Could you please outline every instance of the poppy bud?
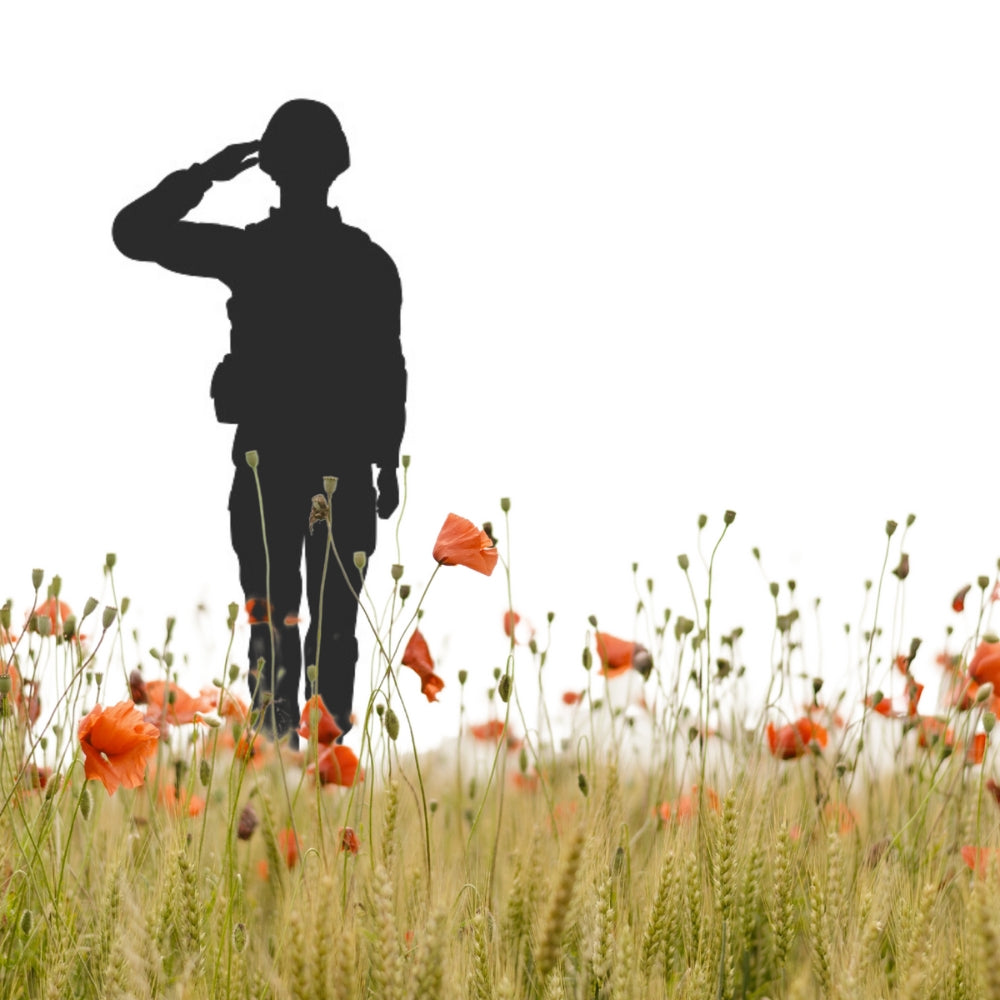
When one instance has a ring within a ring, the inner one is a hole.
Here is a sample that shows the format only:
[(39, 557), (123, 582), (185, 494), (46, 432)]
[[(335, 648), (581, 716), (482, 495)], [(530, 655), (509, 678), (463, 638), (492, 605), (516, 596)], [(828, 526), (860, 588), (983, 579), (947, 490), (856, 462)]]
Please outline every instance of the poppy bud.
[(555, 616), (555, 612), (549, 611), (547, 614), (547, 621), (550, 625), (553, 621)]
[(595, 615), (588, 616), (588, 621), (591, 626), (596, 629), (598, 624), (597, 619)]
[(76, 633), (77, 620), (74, 615), (70, 615), (65, 621), (63, 627), (63, 636), (67, 639), (72, 638)]
[(166, 651), (163, 656), (163, 661), (168, 668), (172, 667), (173, 659), (173, 653), (169, 651)]
[(130, 598), (127, 596), (123, 596), (122, 601), (121, 599), (120, 613), (123, 617), (127, 612), (130, 605)]
[(336, 491), (338, 483), (338, 477), (334, 476), (323, 476), (323, 486), (325, 494), (329, 497)]
[(246, 925), (239, 921), (233, 928), (232, 935), (233, 949), (236, 954), (241, 954), (245, 951), (248, 940), (248, 935)]
[(79, 803), (80, 813), (84, 820), (89, 820), (92, 813), (93, 799), (89, 789), (89, 785), (86, 781), (82, 786)]
[(528, 757), (526, 748), (522, 746), (519, 753), (519, 769), (522, 774), (527, 773), (528, 763)]
[(977, 579), (977, 583), (981, 590), (985, 590), (988, 586), (990, 581), (988, 577), (984, 575), (980, 575)]
[(229, 668), (229, 679), (232, 684), (238, 679), (239, 675), (239, 667), (235, 664), (231, 664)]
[(367, 558), (365, 551), (357, 551), (353, 553), (353, 562), (355, 567), (359, 570), (363, 570), (366, 564)]
[(394, 741), (398, 738), (400, 726), (398, 718), (396, 714), (391, 708), (387, 708), (385, 716), (385, 724), (387, 735)]
[(245, 459), (248, 465), (252, 469), (256, 469), (259, 464), (259, 456), (257, 450), (250, 450), (245, 453)]
[(31, 932), (33, 916), (31, 910), (26, 908), (22, 912), (19, 923), (19, 925), (21, 932), (25, 937), (29, 936)]
[(52, 631), (52, 623), (49, 615), (37, 615), (35, 618), (35, 628), (39, 635), (46, 637), (50, 635)]
[(885, 527), (885, 531), (888, 537), (891, 537), (894, 533), (898, 525), (894, 520), (887, 520)]
[(207, 758), (203, 758), (200, 763), (199, 768), (199, 778), (203, 787), (207, 787), (210, 783), (212, 770), (211, 766)]
[(240, 814), (237, 830), (238, 838), (245, 841), (251, 837), (257, 826), (259, 821), (256, 813), (251, 804), (247, 803), (243, 808)]
[(401, 564), (393, 564), (391, 568), (391, 576), (394, 581), (398, 582), (401, 578), (403, 574), (404, 568)]
[(408, 597), (411, 591), (410, 585), (406, 584), (402, 584), (399, 589), (400, 599), (404, 602)]
[(582, 654), (582, 664), (585, 670), (589, 671), (592, 667), (592, 654), (589, 647), (585, 647)]
[(578, 776), (578, 785), (582, 794), (586, 797), (588, 796), (589, 788), (587, 778), (581, 771)]
[(734, 521), (736, 516), (735, 512), (731, 510), (727, 510), (724, 514), (723, 518), (725, 525), (731, 525)]
[(504, 703), (508, 703), (512, 689), (512, 679), (510, 674), (505, 674), (500, 678), (498, 686), (498, 693), (501, 699)]
[(756, 546), (752, 548), (752, 554), (755, 560), (759, 561), (761, 557), (760, 549)]
[(382, 703), (378, 703), (376, 706), (376, 713), (381, 719), (384, 715), (385, 709), (385, 705)]
[(510, 499), (507, 497), (502, 497), (500, 501), (501, 510), (505, 513), (509, 512), (510, 508)]
[(106, 631), (114, 623), (117, 613), (117, 608), (110, 606), (105, 606), (102, 616), (102, 626)]
[(499, 680), (501, 674), (501, 670), (498, 666), (493, 669), (493, 676), (494, 680)]
[(150, 656), (155, 660), (160, 661), (162, 657), (159, 651), (155, 647), (151, 647), (148, 651)]
[(318, 668), (316, 664), (310, 664), (306, 669), (306, 676), (309, 683), (315, 685), (318, 681)]
[(0, 674), (0, 697), (5, 697), (10, 694), (12, 686), (12, 679), (8, 671), (4, 673)]
[(978, 704), (982, 703), (993, 697), (993, 684), (990, 682), (986, 682), (977, 690), (976, 694), (975, 703)]
[(44, 570), (36, 568), (32, 570), (32, 579), (33, 589), (37, 591), (40, 588), (44, 578)]
[(909, 568), (908, 554), (902, 553), (900, 558), (900, 562), (892, 572), (898, 579), (903, 580), (908, 576)]
[(408, 468), (411, 460), (409, 454), (405, 454), (401, 456), (401, 464), (404, 469)]
[(697, 524), (699, 530), (703, 529), (706, 526), (708, 517), (703, 513), (698, 516)]
[(687, 572), (689, 565), (689, 559), (686, 554), (682, 554), (677, 557), (678, 564), (682, 571)]
[(235, 626), (238, 615), (238, 606), (236, 602), (231, 602), (228, 606), (227, 629), (232, 630)]
[(780, 589), (779, 585), (776, 581), (772, 581), (769, 585), (769, 591), (772, 597), (773, 598), (777, 598)]
[(0, 609), (0, 627), (6, 629), (10, 629), (11, 619), (11, 603), (9, 599)]
[(464, 669), (458, 670), (458, 680), (460, 685), (464, 685), (468, 678), (468, 671)]
[(982, 721), (984, 729), (988, 735), (991, 733), (996, 723), (996, 715), (992, 712), (986, 712), (983, 716)]

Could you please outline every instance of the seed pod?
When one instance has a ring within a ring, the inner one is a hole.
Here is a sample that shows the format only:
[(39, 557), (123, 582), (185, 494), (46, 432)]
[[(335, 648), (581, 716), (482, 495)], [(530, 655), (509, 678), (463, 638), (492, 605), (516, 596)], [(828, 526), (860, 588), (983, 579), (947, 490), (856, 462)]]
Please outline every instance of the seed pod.
[(385, 725), (388, 736), (394, 741), (398, 738), (400, 726), (398, 718), (392, 707), (386, 709), (385, 718)]

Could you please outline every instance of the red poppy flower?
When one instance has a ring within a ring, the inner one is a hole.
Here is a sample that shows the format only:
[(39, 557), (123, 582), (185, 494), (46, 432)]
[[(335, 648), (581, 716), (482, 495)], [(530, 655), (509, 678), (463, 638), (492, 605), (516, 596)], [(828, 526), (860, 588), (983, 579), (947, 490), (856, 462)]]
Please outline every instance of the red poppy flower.
[(577, 705), (582, 699), (582, 695), (580, 692), (572, 691), (566, 691), (561, 696), (563, 703), (569, 706)]
[(595, 636), (598, 652), (601, 662), (601, 673), (609, 678), (618, 676), (624, 673), (632, 667), (633, 657), (638, 645), (633, 642), (624, 640), (604, 632), (596, 631)]
[(364, 772), (359, 766), (358, 758), (349, 747), (338, 744), (332, 744), (319, 752), (316, 762), (307, 768), (307, 773), (314, 774), (322, 785), (332, 784), (346, 786), (351, 786), (357, 781), (364, 781)]
[(814, 741), (822, 747), (827, 746), (828, 734), (826, 729), (810, 719), (803, 717), (790, 724), (777, 728), (769, 721), (766, 732), (771, 754), (784, 760), (800, 757), (809, 752), (809, 744)]
[(462, 565), (488, 576), (492, 574), (498, 560), (498, 552), (486, 532), (476, 527), (472, 522), (453, 513), (449, 513), (440, 531), (433, 550), (433, 559), (443, 565)]
[(353, 854), (358, 854), (360, 847), (360, 842), (357, 834), (353, 828), (347, 827), (343, 827), (337, 832), (340, 839), (340, 851), (348, 851)]
[(110, 796), (121, 785), (129, 789), (143, 784), (147, 763), (156, 751), (159, 733), (156, 727), (144, 722), (141, 714), (129, 700), (105, 709), (98, 705), (79, 723), (78, 738), (85, 757), (85, 775), (88, 780), (101, 780)]
[(245, 608), (248, 618), (249, 625), (264, 624), (270, 621), (267, 602), (265, 598), (251, 598), (245, 602)]
[(245, 723), (249, 716), (249, 706), (241, 699), (234, 695), (229, 691), (222, 692), (217, 705), (218, 714), (222, 717), (238, 723)]
[(956, 612), (962, 612), (964, 609), (966, 597), (971, 588), (971, 584), (967, 584), (956, 593), (952, 601), (952, 609)]
[(993, 683), (995, 690), (1000, 691), (1000, 642), (992, 642), (982, 641), (975, 651), (969, 663), (968, 672), (970, 677), (979, 684), (989, 682)]
[(523, 773), (519, 771), (511, 772), (511, 784), (518, 789), (525, 791), (536, 791), (538, 787), (539, 777), (536, 772)]
[(444, 688), (444, 681), (433, 672), (434, 665), (427, 642), (418, 628), (412, 634), (403, 653), (401, 663), (415, 671), (421, 679), (421, 691), (426, 697), (429, 702), (435, 702), (437, 694)]
[(876, 702), (874, 696), (868, 696), (865, 700), (865, 705), (875, 712), (885, 717), (891, 717), (892, 713), (891, 699), (883, 697)]
[(294, 868), (298, 861), (299, 857), (299, 845), (297, 836), (291, 828), (278, 830), (278, 845), (281, 852), (289, 869)]
[(333, 716), (329, 711), (321, 695), (316, 694), (308, 699), (301, 713), (300, 724), (298, 734), (305, 739), (309, 739), (311, 734), (312, 714), (314, 708), (318, 710), (317, 735), (317, 740), (320, 745), (328, 745), (334, 743), (338, 737), (342, 735), (342, 731)]
[(524, 645), (530, 643), (535, 634), (535, 630), (527, 621), (523, 621), (521, 615), (515, 611), (507, 610), (503, 616), (503, 627), (505, 635), (509, 638), (513, 637), (516, 644)]

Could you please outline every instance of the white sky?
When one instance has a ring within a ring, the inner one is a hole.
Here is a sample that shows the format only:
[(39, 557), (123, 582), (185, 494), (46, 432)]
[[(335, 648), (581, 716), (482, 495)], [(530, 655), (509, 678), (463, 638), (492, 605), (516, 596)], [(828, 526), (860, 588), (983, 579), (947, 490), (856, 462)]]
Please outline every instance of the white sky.
[[(168, 172), (260, 134), (274, 108), (292, 96), (323, 99), (341, 116), (354, 161), (330, 199), (388, 250), (401, 270), (410, 397), (404, 451), (413, 456), (402, 541), (406, 578), (417, 592), (432, 570), (431, 545), (448, 511), (501, 525), (500, 496), (511, 496), (514, 606), (537, 624), (556, 611), (548, 690), (582, 686), (579, 658), (590, 612), (619, 636), (635, 630), (631, 562), (657, 581), (658, 606), (693, 613), (675, 556), (696, 551), (696, 515), (709, 514), (708, 549), (728, 507), (739, 514), (718, 555), (714, 614), (718, 631), (745, 626), (744, 661), (759, 676), (768, 668), (772, 605), (750, 549), (759, 545), (769, 579), (797, 579), (802, 607), (822, 596), (822, 643), (807, 629), (809, 669), (837, 680), (847, 659), (841, 625), (860, 618), (864, 580), (880, 570), (886, 519), (919, 516), (906, 542), (912, 565), (902, 634), (927, 640), (917, 666), (927, 674), (948, 622), (964, 637), (973, 622), (948, 611), (952, 593), (981, 573), (993, 575), (1000, 550), (996, 422), (1000, 253), (1000, 11), (992, 4), (865, 3), (367, 4), (173, 4), (19, 5), (3, 14), (4, 158), (2, 397), (6, 414), (0, 597), (14, 597), (16, 622), (30, 604), (31, 567), (63, 575), (65, 597), (78, 611), (89, 594), (108, 600), (101, 571), (106, 551), (116, 551), (118, 592), (130, 595), (139, 652), (161, 643), (165, 616), (178, 616), (174, 650), (188, 654), (193, 687), (224, 669), (226, 603), (242, 599), (228, 537), (231, 428), (215, 424), (207, 387), (228, 342), (224, 286), (123, 259), (109, 239), (114, 214)], [(436, 578), (422, 626), (447, 685), (440, 706), (426, 706), (408, 677), (420, 740), (432, 742), (457, 726), (458, 668), (470, 670), (472, 716), (486, 714), (481, 692), (504, 657), (505, 583), (453, 568)], [(210, 191), (195, 217), (239, 224), (263, 217), (278, 192), (255, 170)], [(384, 595), (395, 551), (385, 528), (370, 580)]]

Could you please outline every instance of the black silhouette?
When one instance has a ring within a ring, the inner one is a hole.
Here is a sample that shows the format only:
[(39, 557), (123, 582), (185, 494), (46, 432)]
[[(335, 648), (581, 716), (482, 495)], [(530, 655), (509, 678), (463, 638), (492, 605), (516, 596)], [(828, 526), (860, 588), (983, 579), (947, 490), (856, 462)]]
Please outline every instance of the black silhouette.
[[(356, 591), (365, 573), (354, 568), (353, 552), (374, 552), (377, 516), (388, 519), (399, 503), (397, 468), (405, 421), (406, 369), (400, 343), (401, 286), (393, 260), (362, 231), (342, 223), (339, 210), (327, 205), (330, 184), (350, 165), (348, 146), (338, 119), (328, 107), (315, 101), (294, 100), (277, 109), (260, 140), (231, 145), (204, 162), (173, 173), (118, 214), (112, 230), (116, 247), (131, 259), (153, 261), (178, 273), (216, 278), (229, 286), (230, 351), (216, 370), (210, 389), (219, 421), (237, 424), (233, 449), (235, 472), (229, 503), (232, 539), (251, 622), (250, 659), (255, 706), (274, 705), (265, 715), (266, 731), (279, 736), (298, 725), (302, 653), (298, 628), (303, 544), (306, 557), (306, 589), (310, 620), (304, 647), (305, 664), (317, 663), (317, 690), (343, 731), (349, 731), (358, 646), (355, 636), (358, 603), (331, 555), (320, 608), (320, 591), (328, 537), (325, 525), (308, 532), (311, 498), (322, 491), (324, 475), (339, 479), (331, 503), (334, 543)], [(182, 221), (215, 182), (228, 181), (259, 161), (260, 168), (280, 186), (280, 206), (265, 219), (242, 228)], [(270, 572), (269, 581), (255, 478), (244, 456), (253, 449), (258, 453)], [(371, 466), (378, 465), (377, 499)], [(317, 624), (322, 628), (317, 662)]]

